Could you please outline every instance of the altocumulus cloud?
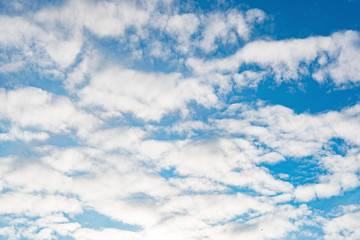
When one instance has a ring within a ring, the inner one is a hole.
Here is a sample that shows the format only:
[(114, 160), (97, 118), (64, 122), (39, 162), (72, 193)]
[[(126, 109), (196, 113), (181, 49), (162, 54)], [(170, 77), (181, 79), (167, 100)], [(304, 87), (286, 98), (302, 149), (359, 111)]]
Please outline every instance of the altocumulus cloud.
[[(275, 27), (277, 18), (266, 3), (263, 11), (257, 2), (237, 4), (163, 0), (139, 1), (97, 1), (70, 0), (47, 2), (3, 1), (0, 6), (0, 236), (5, 239), (253, 239), (359, 239), (360, 203), (360, 107), (359, 103), (360, 41), (359, 29), (333, 27), (326, 36), (314, 30), (305, 36), (282, 37), (284, 29)], [(339, 12), (344, 5), (360, 9), (356, 2), (339, 3)]]

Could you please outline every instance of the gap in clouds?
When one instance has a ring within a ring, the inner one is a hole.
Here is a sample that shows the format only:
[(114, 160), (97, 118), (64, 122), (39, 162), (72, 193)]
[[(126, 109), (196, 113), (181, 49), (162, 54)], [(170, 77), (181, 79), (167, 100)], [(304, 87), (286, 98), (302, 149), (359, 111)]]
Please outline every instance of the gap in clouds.
[(292, 1), (280, 0), (275, 2), (271, 2), (264, 0), (246, 0), (242, 2), (247, 4), (254, 8), (258, 8), (264, 10), (273, 20), (271, 35), (277, 39), (298, 38), (305, 38), (312, 35), (329, 35), (337, 31), (347, 29), (360, 30), (360, 26), (358, 22), (357, 11), (360, 7), (359, 1), (334, 0), (331, 5), (327, 0), (311, 1)]
[(273, 105), (282, 105), (291, 108), (297, 113), (307, 112), (311, 114), (315, 114), (333, 110), (338, 111), (345, 107), (352, 106), (359, 102), (360, 98), (360, 87), (356, 86), (346, 89), (333, 89), (330, 87), (316, 82), (312, 79), (304, 79), (303, 87), (297, 84), (287, 83), (281, 83), (278, 87), (269, 82), (261, 82), (256, 90), (246, 90), (252, 93), (256, 97)]
[(328, 174), (327, 170), (323, 169), (322, 167), (318, 166), (318, 162), (316, 157), (298, 158), (293, 158), (289, 157), (291, 158), (286, 158), (286, 160), (272, 165), (267, 164), (263, 164), (273, 175), (285, 180), (289, 182), (295, 186), (295, 187), (301, 185), (305, 184), (318, 183), (319, 176)]
[(100, 214), (97, 212), (90, 209), (89, 209), (87, 210), (86, 210), (82, 213), (78, 215), (69, 218), (77, 222), (82, 225), (82, 227), (94, 229), (98, 230), (106, 228), (115, 228), (130, 231), (140, 231), (141, 227), (133, 225), (125, 224), (121, 222), (115, 221), (104, 215)]

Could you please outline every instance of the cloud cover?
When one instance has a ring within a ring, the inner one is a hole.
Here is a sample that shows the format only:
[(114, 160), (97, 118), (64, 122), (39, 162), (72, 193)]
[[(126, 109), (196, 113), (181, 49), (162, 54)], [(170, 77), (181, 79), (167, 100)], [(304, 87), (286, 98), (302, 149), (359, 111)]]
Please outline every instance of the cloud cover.
[(0, 235), (9, 239), (61, 239), (67, 237), (82, 239), (279, 239), (307, 237), (329, 239), (354, 238), (358, 236), (358, 198), (346, 206), (334, 206), (331, 215), (313, 205), (317, 201), (330, 201), (358, 191), (360, 164), (360, 107), (358, 103), (317, 113), (299, 112), (286, 106), (247, 97), (245, 91), (257, 91), (265, 82), (276, 88), (288, 83), (300, 89), (306, 81), (314, 81), (335, 91), (358, 88), (360, 64), (359, 32), (352, 30), (337, 31), (330, 35), (277, 40), (268, 36), (256, 36), (256, 28), (272, 19), (258, 8), (239, 8), (183, 11), (175, 1), (78, 1), (73, 0), (29, 9), (20, 1), (8, 4), (11, 14), (4, 10), (0, 18), (1, 77), (0, 104)]

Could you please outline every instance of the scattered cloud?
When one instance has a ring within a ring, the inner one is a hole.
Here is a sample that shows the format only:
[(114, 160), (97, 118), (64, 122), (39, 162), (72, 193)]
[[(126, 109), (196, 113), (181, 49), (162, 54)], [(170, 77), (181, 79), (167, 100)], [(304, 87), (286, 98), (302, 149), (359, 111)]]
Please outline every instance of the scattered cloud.
[[(136, 1), (96, 1), (71, 0), (44, 4), (42, 0), (33, 5), (20, 1), (0, 5), (0, 61), (0, 235), (8, 239), (60, 239), (68, 237), (78, 239), (295, 239), (305, 235), (310, 238), (339, 239), (359, 238), (359, 210), (357, 194), (360, 183), (360, 105), (357, 101), (321, 112), (303, 112), (269, 101), (260, 100), (260, 87), (297, 86), (313, 80), (319, 89), (303, 95), (324, 91), (328, 95), (351, 89), (349, 98), (358, 99), (360, 61), (359, 34), (357, 30), (338, 30), (326, 36), (314, 35), (304, 38), (279, 39), (275, 34), (261, 33), (274, 18), (260, 9), (241, 5), (230, 8), (205, 9), (193, 7), (183, 8), (172, 0)], [(107, 225), (91, 219), (89, 211), (105, 217)], [(353, 193), (350, 205), (344, 199)], [(337, 94), (341, 104), (345, 94)], [(329, 204), (312, 204), (327, 200)], [(85, 223), (80, 217), (87, 216)]]

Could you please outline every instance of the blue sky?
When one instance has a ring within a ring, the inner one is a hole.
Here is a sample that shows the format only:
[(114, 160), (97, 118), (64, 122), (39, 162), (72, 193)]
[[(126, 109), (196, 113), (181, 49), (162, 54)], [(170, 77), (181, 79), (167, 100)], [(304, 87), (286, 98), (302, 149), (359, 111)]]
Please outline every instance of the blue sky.
[(360, 239), (360, 74), (360, 49), (359, 0), (309, 1), (189, 1), (162, 0), (118, 1), (73, 0), (63, 1), (4, 1), (0, 4), (0, 239), (157, 239), (265, 239)]

